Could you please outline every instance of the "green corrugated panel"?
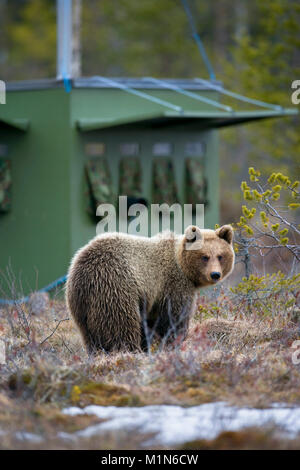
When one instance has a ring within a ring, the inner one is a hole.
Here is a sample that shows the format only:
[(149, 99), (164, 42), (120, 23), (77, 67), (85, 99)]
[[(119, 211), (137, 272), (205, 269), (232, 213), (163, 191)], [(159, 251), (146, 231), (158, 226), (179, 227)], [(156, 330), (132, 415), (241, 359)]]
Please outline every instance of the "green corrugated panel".
[(170, 205), (179, 201), (175, 178), (175, 174), (172, 159), (168, 158), (158, 158), (153, 161), (153, 187), (152, 202), (159, 204), (166, 203)]
[(202, 159), (196, 158), (187, 158), (185, 164), (185, 171), (186, 175), (185, 186), (185, 195), (186, 193), (185, 202), (188, 204), (202, 204), (207, 203), (206, 199), (207, 187), (206, 180), (204, 174), (204, 167)]
[(86, 173), (88, 186), (87, 203), (87, 209), (91, 214), (95, 215), (97, 206), (104, 203), (114, 203), (115, 197), (113, 191), (111, 177), (107, 161), (105, 157), (99, 157), (95, 158), (90, 158), (87, 162), (85, 166)]
[(142, 198), (142, 172), (141, 161), (139, 157), (126, 157), (121, 160), (120, 165), (120, 187), (119, 194), (124, 195), (130, 198), (137, 199)]
[(11, 178), (10, 165), (10, 161), (6, 159), (0, 158), (0, 212), (8, 212), (11, 208), (11, 185), (12, 183)]

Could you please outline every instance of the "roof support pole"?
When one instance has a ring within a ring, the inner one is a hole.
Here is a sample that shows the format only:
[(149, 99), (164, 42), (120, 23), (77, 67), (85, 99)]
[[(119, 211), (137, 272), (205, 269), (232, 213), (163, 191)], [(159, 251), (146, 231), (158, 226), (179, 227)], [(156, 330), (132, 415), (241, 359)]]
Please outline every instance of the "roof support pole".
[(159, 85), (160, 85), (165, 88), (170, 89), (176, 92), (189, 97), (193, 99), (201, 101), (213, 106), (224, 110), (230, 112), (234, 112), (234, 110), (229, 106), (223, 105), (220, 103), (214, 100), (198, 95), (197, 94), (183, 89), (177, 86), (172, 84), (165, 80), (161, 80), (150, 77), (145, 77), (144, 80), (150, 81)]
[(272, 104), (261, 101), (260, 100), (252, 99), (243, 95), (238, 94), (225, 89), (217, 85), (214, 85), (204, 79), (196, 78), (193, 80), (202, 83), (208, 87), (215, 90), (222, 94), (229, 96), (238, 100), (244, 102), (262, 107), (263, 107), (278, 111), (283, 109), (282, 106)]
[(139, 91), (135, 89), (127, 87), (127, 86), (105, 77), (97, 76), (97, 80), (98, 79), (109, 86), (114, 88), (118, 88), (126, 92), (140, 97), (163, 106), (174, 110), (182, 114), (183, 114), (183, 108), (167, 101), (159, 99), (160, 98), (155, 97), (144, 92)]

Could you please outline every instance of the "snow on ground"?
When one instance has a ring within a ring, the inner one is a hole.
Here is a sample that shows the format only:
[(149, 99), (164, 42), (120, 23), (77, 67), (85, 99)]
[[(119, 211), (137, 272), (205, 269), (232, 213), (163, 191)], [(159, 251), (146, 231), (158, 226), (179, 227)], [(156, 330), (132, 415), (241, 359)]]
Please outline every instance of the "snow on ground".
[(153, 441), (144, 444), (176, 445), (196, 439), (214, 439), (220, 432), (228, 430), (236, 431), (246, 427), (254, 427), (276, 426), (289, 437), (295, 437), (300, 431), (300, 408), (292, 408), (280, 404), (276, 404), (267, 409), (242, 408), (232, 407), (222, 402), (217, 402), (186, 408), (179, 406), (162, 405), (138, 407), (123, 407), (90, 405), (82, 409), (75, 407), (64, 408), (63, 413), (73, 416), (84, 414), (94, 415), (106, 421), (88, 427), (73, 434), (65, 433), (58, 433), (62, 439), (72, 439), (88, 437), (99, 435), (104, 432), (121, 430), (126, 431), (136, 431), (145, 434), (152, 433), (156, 434)]
[(33, 443), (39, 444), (43, 442), (44, 441), (43, 437), (39, 436), (39, 435), (23, 431), (19, 431), (15, 433), (15, 436), (18, 440), (23, 441), (29, 441)]

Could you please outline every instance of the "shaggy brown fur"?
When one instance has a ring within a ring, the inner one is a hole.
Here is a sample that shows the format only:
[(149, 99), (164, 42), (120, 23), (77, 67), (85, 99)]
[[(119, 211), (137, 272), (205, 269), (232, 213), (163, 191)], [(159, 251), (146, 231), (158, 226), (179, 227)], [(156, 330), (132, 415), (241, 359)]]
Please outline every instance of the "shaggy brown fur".
[(197, 288), (213, 284), (218, 281), (211, 278), (211, 273), (219, 273), (221, 281), (232, 271), (234, 260), (232, 245), (233, 232), (230, 226), (224, 226), (216, 231), (202, 230), (195, 226), (189, 226), (183, 235), (176, 235), (170, 232), (161, 234), (151, 238), (138, 237), (120, 233), (111, 233), (98, 236), (77, 252), (71, 263), (68, 277), (66, 295), (68, 307), (79, 328), (86, 347), (89, 353), (101, 351), (138, 351), (148, 349), (155, 333), (165, 343), (170, 343), (179, 336), (183, 339), (186, 335), (189, 321), (193, 308)]

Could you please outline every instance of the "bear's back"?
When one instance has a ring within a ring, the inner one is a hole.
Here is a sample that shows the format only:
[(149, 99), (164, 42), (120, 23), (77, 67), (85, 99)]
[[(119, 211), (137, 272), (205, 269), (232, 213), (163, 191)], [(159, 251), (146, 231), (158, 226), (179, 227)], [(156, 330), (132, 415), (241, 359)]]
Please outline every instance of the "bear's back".
[(174, 237), (158, 236), (150, 238), (134, 236), (121, 233), (108, 233), (96, 237), (76, 253), (71, 263), (68, 279), (67, 290), (67, 298), (71, 297), (68, 293), (72, 284), (72, 299), (74, 290), (80, 292), (81, 297), (89, 297), (89, 292), (93, 289), (104, 295), (111, 286), (117, 289), (127, 290), (128, 295), (145, 295), (150, 303), (164, 290), (166, 282), (170, 279), (170, 273), (174, 273), (177, 267), (175, 260)]

